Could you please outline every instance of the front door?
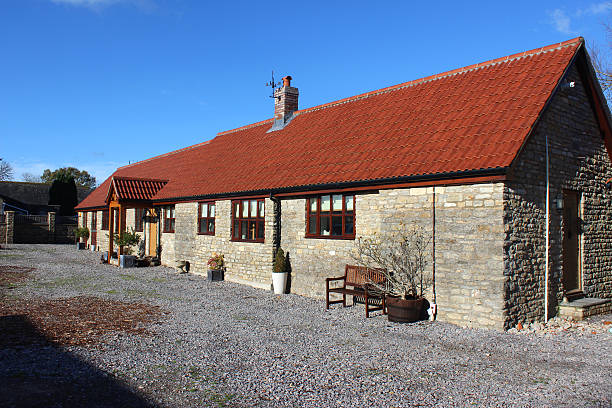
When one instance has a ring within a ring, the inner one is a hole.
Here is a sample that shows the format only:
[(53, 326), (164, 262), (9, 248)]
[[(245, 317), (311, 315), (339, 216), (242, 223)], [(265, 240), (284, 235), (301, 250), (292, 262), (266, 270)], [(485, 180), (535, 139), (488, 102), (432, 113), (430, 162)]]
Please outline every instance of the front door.
[(95, 210), (93, 213), (92, 211), (91, 222), (91, 232), (90, 237), (91, 241), (91, 245), (97, 245), (97, 213)]
[(149, 209), (149, 216), (147, 217), (148, 223), (148, 256), (156, 256), (157, 242), (158, 235), (157, 230), (158, 227), (156, 219), (156, 211), (153, 209)]
[(568, 190), (564, 190), (563, 195), (563, 283), (565, 292), (581, 290), (581, 233), (581, 212), (580, 193)]

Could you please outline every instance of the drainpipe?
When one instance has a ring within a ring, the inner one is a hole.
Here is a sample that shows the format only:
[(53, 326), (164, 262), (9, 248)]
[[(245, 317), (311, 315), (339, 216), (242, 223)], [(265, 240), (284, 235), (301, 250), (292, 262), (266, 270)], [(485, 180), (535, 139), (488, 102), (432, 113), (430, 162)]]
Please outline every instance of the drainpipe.
[(546, 226), (545, 249), (545, 274), (544, 309), (544, 323), (548, 322), (548, 311), (549, 295), (548, 291), (549, 285), (549, 238), (550, 233), (549, 229), (550, 219), (550, 196), (549, 173), (549, 149), (548, 134), (549, 133), (545, 132), (546, 160)]
[(433, 296), (432, 315), (432, 320), (436, 320), (437, 314), (437, 302), (436, 293), (435, 278), (436, 266), (435, 241), (436, 211), (436, 188), (437, 187), (433, 186), (432, 199), (432, 286)]
[(281, 239), (281, 200), (278, 198), (273, 196), (273, 193), (270, 193), (269, 199), (275, 204), (274, 208), (274, 212), (275, 222), (274, 221), (275, 228), (273, 240), (274, 253), (273, 256), (275, 256), (276, 252), (280, 247)]

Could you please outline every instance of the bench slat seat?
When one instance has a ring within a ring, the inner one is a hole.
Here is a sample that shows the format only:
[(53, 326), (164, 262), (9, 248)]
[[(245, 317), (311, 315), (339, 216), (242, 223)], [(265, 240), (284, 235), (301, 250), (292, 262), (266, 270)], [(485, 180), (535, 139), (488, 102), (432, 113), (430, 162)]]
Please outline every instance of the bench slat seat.
[[(367, 268), (362, 266), (346, 265), (345, 270), (345, 275), (340, 277), (326, 278), (326, 310), (332, 304), (342, 303), (346, 308), (346, 296), (349, 295), (353, 296), (353, 303), (355, 297), (360, 297), (364, 299), (366, 316), (368, 318), (371, 311), (382, 310), (385, 315), (386, 311), (385, 296), (372, 292), (371, 283), (384, 284), (385, 278), (380, 269)], [(342, 294), (342, 299), (334, 300), (330, 300), (330, 293)], [(330, 282), (342, 281), (342, 286), (336, 287), (330, 287)]]

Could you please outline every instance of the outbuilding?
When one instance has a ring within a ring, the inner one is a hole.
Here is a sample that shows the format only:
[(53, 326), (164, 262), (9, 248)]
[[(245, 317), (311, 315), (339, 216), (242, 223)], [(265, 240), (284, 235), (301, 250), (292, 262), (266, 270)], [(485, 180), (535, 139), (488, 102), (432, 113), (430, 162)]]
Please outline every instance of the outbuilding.
[(314, 107), (298, 110), (298, 91), (287, 76), (276, 93), (274, 118), (221, 133), (209, 141), (121, 167), (76, 207), (82, 222), (96, 232), (93, 244), (103, 251), (114, 251), (108, 236), (132, 226), (144, 236), (146, 254), (160, 257), (163, 264), (174, 266), (177, 260), (188, 260), (193, 272), (206, 272), (208, 258), (214, 253), (225, 254), (226, 279), (266, 289), (270, 287), (274, 249), (280, 246), (290, 254), (292, 268), (291, 291), (304, 296), (323, 297), (325, 277), (341, 275), (345, 265), (351, 262), (356, 239), (392, 229), (403, 223), (416, 222), (430, 232), (434, 242), (431, 265), (435, 269), (438, 319), (466, 326), (502, 329), (556, 315), (559, 306), (575, 299), (596, 299), (598, 312), (609, 310), (612, 293), (612, 207), (606, 182), (612, 178), (610, 113), (598, 83), (582, 37), (432, 76)]

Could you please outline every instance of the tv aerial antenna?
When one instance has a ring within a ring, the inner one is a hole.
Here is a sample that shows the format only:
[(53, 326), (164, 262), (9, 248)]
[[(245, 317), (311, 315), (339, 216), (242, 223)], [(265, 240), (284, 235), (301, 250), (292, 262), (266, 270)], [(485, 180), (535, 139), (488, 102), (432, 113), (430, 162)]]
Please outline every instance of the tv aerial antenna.
[(274, 76), (274, 72), (272, 69), (272, 72), (271, 81), (266, 83), (266, 86), (270, 86), (272, 89), (272, 96), (271, 94), (270, 98), (276, 98), (280, 99), (280, 96), (275, 96), (275, 92), (276, 88), (280, 86), (281, 82), (282, 81), (276, 82), (275, 81)]

